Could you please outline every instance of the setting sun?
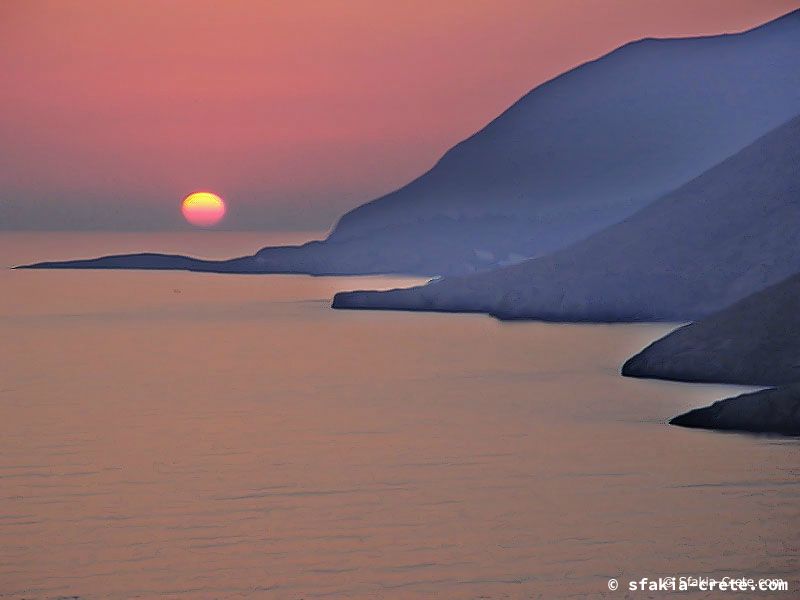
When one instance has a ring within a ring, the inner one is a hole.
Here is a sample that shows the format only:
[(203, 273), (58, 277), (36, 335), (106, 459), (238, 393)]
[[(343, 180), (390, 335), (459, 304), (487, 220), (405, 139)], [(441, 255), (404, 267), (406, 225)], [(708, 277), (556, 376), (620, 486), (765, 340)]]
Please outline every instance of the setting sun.
[(210, 227), (217, 224), (224, 216), (226, 211), (226, 207), (224, 202), (220, 196), (210, 192), (197, 192), (187, 195), (182, 202), (181, 210), (186, 220), (191, 224), (200, 227)]

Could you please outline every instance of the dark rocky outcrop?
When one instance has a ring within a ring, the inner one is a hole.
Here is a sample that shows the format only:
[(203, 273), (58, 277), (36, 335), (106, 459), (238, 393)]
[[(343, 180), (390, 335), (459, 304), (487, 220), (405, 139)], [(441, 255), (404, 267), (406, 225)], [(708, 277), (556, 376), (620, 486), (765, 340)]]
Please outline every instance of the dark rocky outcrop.
[[(480, 131), (449, 150), (430, 171), (400, 189), (357, 208), (343, 216), (328, 239), (299, 247), (265, 248), (253, 256), (230, 261), (198, 261), (184, 257), (147, 255), (42, 264), (38, 267), (185, 269), (230, 272), (300, 272), (318, 274), (396, 273), (451, 274), (475, 272), (550, 253), (618, 221), (704, 171), (800, 111), (800, 10), (742, 34), (682, 39), (648, 39), (635, 42), (570, 71), (534, 89)], [(585, 316), (598, 319), (595, 310)]]
[(797, 233), (800, 222), (800, 117), (795, 117), (723, 162), (620, 223), (553, 254), (489, 272), (442, 279), (421, 287), (383, 292), (355, 292), (338, 294), (333, 303), (335, 308), (392, 309), (459, 312), (485, 312), (504, 319), (530, 319), (556, 321), (687, 321), (702, 318), (800, 271), (800, 246)]
[(698, 382), (712, 382), (757, 385), (779, 385), (800, 381), (800, 274), (746, 298), (723, 310), (697, 322), (682, 327), (655, 342), (623, 364), (622, 374), (628, 376)]
[(671, 424), (687, 427), (760, 433), (770, 433), (796, 436), (800, 434), (800, 383), (788, 386), (758, 391), (723, 400), (718, 401), (709, 406), (693, 410), (672, 419)]

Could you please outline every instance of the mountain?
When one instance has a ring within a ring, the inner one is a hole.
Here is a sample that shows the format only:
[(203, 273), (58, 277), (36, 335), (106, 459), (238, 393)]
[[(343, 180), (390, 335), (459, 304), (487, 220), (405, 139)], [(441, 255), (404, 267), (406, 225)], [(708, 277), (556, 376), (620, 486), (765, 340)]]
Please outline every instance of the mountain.
[(763, 385), (773, 386), (800, 381), (800, 275), (796, 275), (780, 283), (748, 297), (719, 312), (697, 322), (684, 326), (655, 342), (625, 363), (621, 374), (628, 376), (687, 381)]
[(800, 384), (764, 390), (718, 401), (709, 406), (693, 410), (673, 418), (671, 424), (687, 427), (760, 433), (770, 433), (796, 436), (800, 434)]
[(404, 187), (345, 214), (327, 239), (297, 247), (265, 248), (253, 256), (217, 263), (180, 257), (133, 256), (37, 266), (79, 268), (170, 268), (232, 272), (301, 272), (319, 274), (398, 273), (461, 274), (497, 267), (553, 252), (621, 220), (724, 159), (800, 111), (800, 10), (741, 34), (679, 39), (645, 39), (629, 44), (537, 87), (482, 129), (447, 152), (431, 170)]
[(620, 223), (554, 254), (485, 273), (446, 278), (415, 288), (382, 292), (355, 292), (338, 294), (333, 301), (336, 308), (352, 308), (487, 312), (500, 318), (566, 321), (682, 321), (699, 319), (800, 271), (800, 246), (797, 242), (797, 230), (800, 223), (800, 117), (795, 117), (723, 162)]

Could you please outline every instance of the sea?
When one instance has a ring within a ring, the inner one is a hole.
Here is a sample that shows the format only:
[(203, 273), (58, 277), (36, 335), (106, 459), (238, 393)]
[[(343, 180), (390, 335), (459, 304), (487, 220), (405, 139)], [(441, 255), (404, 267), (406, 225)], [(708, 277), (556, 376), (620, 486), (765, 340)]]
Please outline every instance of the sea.
[(695, 590), (678, 597), (799, 597), (800, 589), (800, 446), (796, 439), (684, 429), (666, 424), (672, 415), (742, 392), (748, 388), (625, 379), (618, 374), (623, 360), (680, 324), (589, 325), (501, 322), (484, 315), (335, 311), (329, 307), (335, 291), (392, 288), (424, 283), (424, 279), (392, 277), (316, 277), (288, 275), (231, 275), (166, 271), (10, 270), (16, 264), (149, 250), (218, 258), (248, 254), (265, 245), (305, 241), (320, 234), (200, 231), (185, 233), (0, 232), (0, 483), (0, 598), (26, 599), (409, 598), (665, 598), (669, 592), (631, 591), (631, 583), (670, 577), (780, 579), (788, 582), (789, 592), (727, 593)]

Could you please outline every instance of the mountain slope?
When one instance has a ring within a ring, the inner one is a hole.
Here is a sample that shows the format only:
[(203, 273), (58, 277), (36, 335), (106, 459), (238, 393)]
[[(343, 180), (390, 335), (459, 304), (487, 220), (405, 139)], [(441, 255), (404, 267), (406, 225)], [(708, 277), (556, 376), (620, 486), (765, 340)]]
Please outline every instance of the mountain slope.
[(355, 238), (382, 229), (429, 219), (434, 213), (456, 220), (492, 215), (524, 216), (538, 222), (540, 215), (550, 216), (549, 226), (557, 227), (592, 212), (594, 217), (615, 219), (627, 210), (640, 206), (689, 180), (798, 113), (798, 75), (791, 72), (800, 62), (796, 54), (800, 45), (800, 10), (744, 34), (680, 39), (646, 39), (631, 43), (597, 60), (570, 71), (534, 89), (478, 133), (451, 149), (430, 172), (400, 190), (359, 207), (342, 217), (331, 237), (337, 240)]
[(683, 327), (658, 340), (625, 363), (622, 370), (623, 375), (698, 382), (711, 382), (758, 385), (779, 385), (800, 381), (800, 274), (748, 297), (723, 310), (697, 322)]
[(797, 227), (800, 222), (800, 117), (796, 117), (715, 167), (622, 222), (554, 254), (490, 272), (445, 279), (417, 288), (384, 292), (355, 292), (336, 295), (334, 308), (360, 308), (487, 312), (499, 317), (565, 321), (696, 320), (800, 271), (800, 246), (797, 242)]
[(434, 274), (469, 273), (552, 252), (622, 219), (725, 158), (800, 111), (800, 10), (742, 34), (667, 40), (648, 39), (632, 43), (537, 87), (480, 131), (451, 149), (429, 172), (399, 190), (364, 205), (343, 216), (327, 240), (299, 247), (269, 248), (231, 263), (192, 263), (192, 259), (167, 257), (144, 263), (135, 258), (39, 265), (45, 267), (121, 268), (194, 268), (202, 270), (331, 274), (392, 272)]

